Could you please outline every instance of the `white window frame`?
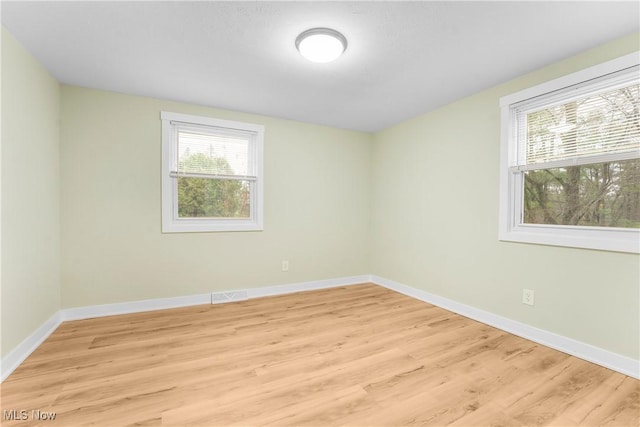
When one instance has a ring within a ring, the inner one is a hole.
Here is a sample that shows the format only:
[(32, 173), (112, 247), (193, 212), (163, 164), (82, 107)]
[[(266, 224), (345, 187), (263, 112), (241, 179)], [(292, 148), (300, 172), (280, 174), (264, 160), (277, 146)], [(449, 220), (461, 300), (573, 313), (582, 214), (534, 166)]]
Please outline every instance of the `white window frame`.
[(506, 241), (624, 252), (640, 253), (640, 229), (534, 224), (526, 224), (522, 223), (523, 197), (523, 172), (512, 172), (509, 167), (517, 154), (516, 139), (514, 125), (514, 105), (522, 101), (604, 76), (640, 64), (640, 52), (636, 52), (530, 88), (500, 98), (501, 118), (500, 180), (499, 197), (499, 240)]
[[(263, 231), (263, 154), (264, 126), (255, 124), (161, 111), (162, 129), (162, 232), (166, 233), (179, 232), (215, 232), (238, 231)], [(249, 153), (255, 156), (256, 179), (251, 196), (250, 207), (250, 218), (178, 218), (177, 178), (171, 176), (172, 165), (175, 164), (177, 134), (171, 122), (222, 129), (246, 132), (253, 135), (253, 153)]]

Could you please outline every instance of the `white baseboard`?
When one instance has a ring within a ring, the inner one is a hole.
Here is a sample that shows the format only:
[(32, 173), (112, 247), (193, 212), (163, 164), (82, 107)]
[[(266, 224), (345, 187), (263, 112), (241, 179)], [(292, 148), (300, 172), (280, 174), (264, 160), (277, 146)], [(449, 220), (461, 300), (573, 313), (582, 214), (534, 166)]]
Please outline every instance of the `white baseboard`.
[(65, 309), (61, 310), (62, 321), (75, 320), (79, 320), (91, 318), (150, 311), (199, 305), (211, 303), (211, 293), (155, 299), (142, 300), (120, 303), (88, 306)]
[[(211, 292), (205, 294), (145, 300), (119, 303), (79, 307), (61, 310), (63, 321), (72, 320), (80, 320), (90, 318), (174, 308), (213, 303)], [(309, 290), (322, 289), (351, 285), (361, 283), (366, 283), (370, 281), (370, 275), (363, 275), (331, 279), (305, 282), (290, 284), (223, 291), (229, 293), (241, 293), (246, 292), (248, 298), (255, 298), (285, 294)]]
[(46, 321), (3, 358), (0, 363), (0, 367), (1, 377), (0, 382), (5, 380), (31, 353), (37, 349), (62, 322), (61, 312), (58, 311)]
[(602, 366), (640, 380), (640, 361), (596, 347), (592, 345), (550, 332), (482, 310), (442, 297), (384, 278), (372, 275), (371, 282), (406, 295), (431, 304), (491, 326), (543, 345)]
[[(296, 292), (331, 288), (371, 282), (414, 298), (440, 307), (516, 335), (633, 377), (640, 378), (640, 361), (611, 352), (594, 346), (485, 311), (390, 280), (373, 275), (355, 276), (298, 283), (237, 290), (232, 292), (246, 292), (248, 298), (255, 298), (287, 294)], [(207, 304), (212, 303), (212, 293), (194, 295), (80, 307), (60, 310), (30, 335), (0, 361), (1, 381), (5, 380), (63, 321), (107, 316)]]
[[(0, 382), (5, 380), (63, 321), (76, 320), (116, 315), (208, 304), (212, 303), (212, 293), (146, 300), (71, 308), (59, 310), (55, 314), (1, 360), (0, 364), (1, 378)], [(370, 275), (355, 276), (282, 285), (245, 289), (249, 298), (255, 298), (285, 294), (303, 291), (330, 288), (370, 282)]]
[(334, 279), (330, 279), (298, 283), (255, 288), (245, 289), (249, 298), (255, 298), (287, 294), (304, 291), (323, 289), (366, 283), (371, 283), (371, 275), (362, 275), (360, 276), (353, 276)]

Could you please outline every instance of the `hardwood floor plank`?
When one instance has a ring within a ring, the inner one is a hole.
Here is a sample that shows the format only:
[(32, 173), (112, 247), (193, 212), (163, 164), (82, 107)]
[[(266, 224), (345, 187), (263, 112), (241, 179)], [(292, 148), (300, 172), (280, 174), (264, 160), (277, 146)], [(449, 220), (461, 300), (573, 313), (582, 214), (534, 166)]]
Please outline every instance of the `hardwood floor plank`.
[[(574, 424), (588, 426), (609, 426), (624, 425), (625, 420), (632, 419), (640, 412), (640, 384), (632, 378), (612, 375), (601, 386), (594, 389), (589, 396), (576, 402), (574, 406), (565, 412), (565, 419), (570, 420)], [(599, 402), (594, 406), (592, 402)]]
[(402, 426), (407, 425), (506, 426), (638, 426), (640, 422), (640, 381), (623, 375), (375, 285), (364, 284), (215, 305), (208, 305), (65, 322), (0, 386), (1, 410), (55, 411), (56, 420), (2, 420), (2, 426), (158, 426), (163, 425), (232, 426)]

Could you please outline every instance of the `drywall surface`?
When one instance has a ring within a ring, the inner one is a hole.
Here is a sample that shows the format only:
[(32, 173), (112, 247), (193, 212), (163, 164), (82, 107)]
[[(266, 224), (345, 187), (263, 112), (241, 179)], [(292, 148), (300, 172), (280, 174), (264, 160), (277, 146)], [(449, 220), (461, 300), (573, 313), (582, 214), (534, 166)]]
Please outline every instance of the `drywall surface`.
[[(498, 241), (498, 200), (500, 129), (498, 101), (500, 97), (526, 88), (638, 50), (638, 35), (634, 34), (428, 113), (374, 135), (372, 159), (373, 195), (371, 273), (633, 358), (639, 359), (640, 339), (640, 259), (639, 255), (516, 243)], [(535, 290), (535, 307), (521, 304), (523, 288)], [(473, 79), (473, 69), (469, 68), (469, 77)]]
[(59, 131), (60, 85), (3, 27), (2, 32), (2, 133), (2, 172), (1, 176), (2, 212), (1, 218), (2, 236), (1, 266), (2, 276), (1, 298), (2, 344), (2, 357), (8, 353), (61, 308), (60, 275), (60, 233), (59, 200), (60, 190), (59, 167)]
[[(363, 133), (173, 102), (68, 86), (62, 86), (61, 174), (62, 178), (62, 263), (63, 307), (71, 307), (196, 294), (205, 292), (292, 283), (365, 274), (369, 273), (369, 260), (371, 134)], [(161, 111), (167, 111), (261, 124), (265, 126), (264, 159), (264, 232), (161, 233)], [(289, 272), (281, 272), (282, 260), (289, 260)]]

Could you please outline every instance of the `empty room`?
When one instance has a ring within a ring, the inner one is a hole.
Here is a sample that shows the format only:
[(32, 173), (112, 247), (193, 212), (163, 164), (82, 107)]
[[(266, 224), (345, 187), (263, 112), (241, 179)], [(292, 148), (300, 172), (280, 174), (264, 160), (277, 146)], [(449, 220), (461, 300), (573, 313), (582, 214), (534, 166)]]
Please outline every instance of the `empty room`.
[(636, 1), (316, 1), (1, 1), (1, 22), (1, 307), (0, 424), (10, 426), (540, 426), (640, 426), (640, 4)]

